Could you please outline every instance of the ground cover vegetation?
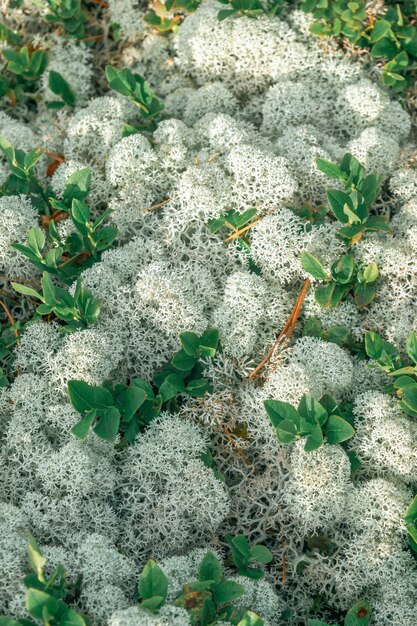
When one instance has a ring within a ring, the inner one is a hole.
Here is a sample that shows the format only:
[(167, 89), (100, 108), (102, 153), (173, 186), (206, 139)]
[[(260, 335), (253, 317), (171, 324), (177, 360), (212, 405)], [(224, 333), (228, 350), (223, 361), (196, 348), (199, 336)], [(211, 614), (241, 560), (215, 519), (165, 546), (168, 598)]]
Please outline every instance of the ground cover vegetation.
[(417, 150), (415, 142), (416, 8), (413, 2), (238, 0), (166, 0), (1, 0), (0, 37), (0, 626), (226, 626), (415, 626), (417, 570)]

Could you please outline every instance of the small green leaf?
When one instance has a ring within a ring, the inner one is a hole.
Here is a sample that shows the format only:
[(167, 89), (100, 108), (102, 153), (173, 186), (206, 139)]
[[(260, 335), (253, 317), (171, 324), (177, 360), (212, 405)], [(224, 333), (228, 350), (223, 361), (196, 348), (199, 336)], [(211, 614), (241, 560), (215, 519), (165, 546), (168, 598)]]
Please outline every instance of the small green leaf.
[(283, 420), (292, 421), (296, 426), (296, 432), (299, 427), (300, 423), (300, 418), (298, 413), (295, 408), (291, 405), (282, 401), (276, 400), (264, 400), (264, 406), (274, 428), (276, 428), (280, 425)]
[(404, 520), (407, 522), (415, 522), (417, 519), (417, 495), (416, 495), (408, 507), (403, 516)]
[(43, 297), (37, 292), (34, 289), (30, 288), (25, 285), (17, 283), (12, 282), (11, 285), (15, 291), (24, 295), (38, 299), (42, 301), (43, 301)]
[(116, 438), (119, 431), (121, 414), (119, 410), (113, 406), (102, 412), (93, 430), (99, 437), (105, 440), (110, 442), (114, 442)]
[(44, 614), (52, 616), (58, 612), (59, 606), (58, 601), (51, 595), (39, 589), (31, 588), (27, 590), (26, 599), (26, 608), (29, 614), (36, 619), (44, 622)]
[(349, 217), (345, 209), (345, 206), (348, 210), (353, 211), (353, 205), (350, 196), (346, 193), (342, 191), (333, 189), (327, 191), (327, 198), (330, 206), (335, 216), (341, 223), (345, 224), (349, 223)]
[(72, 107), (74, 107), (76, 102), (75, 96), (71, 88), (68, 83), (61, 74), (53, 70), (50, 70), (48, 79), (49, 87), (53, 93), (61, 97), (65, 104), (67, 104)]
[(84, 417), (80, 420), (72, 427), (71, 432), (74, 436), (82, 440), (86, 438), (89, 432), (91, 427), (97, 416), (97, 409), (92, 409), (86, 413)]
[(406, 347), (407, 353), (411, 360), (416, 364), (417, 364), (417, 336), (416, 332), (412, 331), (408, 336), (406, 342)]
[(383, 19), (379, 19), (375, 24), (372, 30), (370, 40), (371, 43), (375, 43), (387, 35), (391, 33), (391, 25), (389, 21)]
[(168, 590), (168, 580), (164, 573), (154, 560), (149, 560), (145, 566), (139, 578), (138, 590), (142, 600), (150, 599), (156, 596), (162, 597), (165, 602)]
[(331, 445), (334, 445), (340, 443), (349, 439), (355, 434), (354, 428), (345, 420), (337, 415), (331, 415), (328, 419), (325, 426), (325, 430), (327, 442)]
[(364, 278), (367, 283), (371, 283), (373, 282), (378, 278), (379, 274), (379, 270), (377, 265), (375, 261), (374, 261), (367, 265), (363, 273)]
[(169, 374), (165, 379), (159, 389), (159, 393), (162, 398), (162, 402), (167, 402), (176, 396), (177, 394), (185, 392), (185, 388), (184, 383), (182, 379), (179, 375), (175, 374)]
[(200, 564), (199, 569), (199, 581), (215, 581), (216, 583), (220, 581), (222, 577), (222, 568), (221, 564), (217, 558), (212, 552), (208, 552), (203, 559)]
[(290, 444), (298, 438), (298, 431), (296, 426), (294, 422), (288, 419), (283, 419), (280, 423), (276, 428), (277, 437), (280, 442), (284, 444)]
[(225, 604), (232, 602), (242, 596), (245, 592), (245, 588), (240, 584), (230, 580), (222, 580), (212, 587), (212, 591), (215, 603), (217, 606)]
[(179, 337), (183, 348), (187, 355), (194, 357), (197, 357), (197, 353), (199, 346), (199, 338), (197, 334), (193, 332), (182, 332)]
[(301, 417), (311, 424), (315, 425), (316, 423), (323, 424), (327, 417), (327, 411), (312, 395), (304, 394), (301, 399), (298, 408), (298, 412)]
[(70, 202), (74, 199), (80, 200), (84, 200), (90, 191), (91, 171), (89, 168), (83, 168), (73, 173), (66, 181), (63, 193), (64, 201)]
[(328, 176), (332, 178), (340, 180), (344, 180), (345, 176), (339, 166), (327, 160), (320, 158), (316, 158), (316, 163), (319, 170)]
[(348, 611), (344, 622), (344, 626), (366, 626), (370, 623), (371, 615), (371, 607), (368, 601), (364, 600), (360, 600), (360, 601), (354, 604)]
[(273, 559), (273, 555), (271, 551), (265, 546), (261, 545), (256, 545), (250, 549), (250, 553), (251, 559), (259, 563), (264, 564), (269, 564)]
[(85, 203), (75, 198), (72, 200), (72, 204), (70, 212), (73, 219), (81, 224), (85, 224), (90, 221), (90, 209)]
[(110, 391), (103, 387), (91, 385), (83, 381), (75, 380), (68, 381), (68, 390), (71, 402), (77, 411), (82, 414), (93, 409), (104, 410), (114, 405), (114, 400)]
[(312, 255), (308, 251), (303, 251), (300, 258), (301, 264), (304, 270), (318, 280), (324, 280), (328, 279), (328, 276), (319, 260), (318, 260)]
[(377, 361), (381, 357), (383, 348), (383, 344), (382, 339), (378, 334), (372, 331), (366, 331), (365, 334), (365, 350), (368, 357), (372, 359)]
[(177, 369), (183, 372), (191, 371), (195, 365), (197, 361), (195, 357), (189, 356), (185, 350), (182, 349), (175, 353), (171, 361), (172, 365)]
[(30, 563), (33, 570), (36, 574), (39, 581), (44, 582), (43, 569), (46, 563), (46, 559), (42, 553), (40, 548), (34, 537), (29, 533), (28, 548), (28, 554)]
[(314, 451), (318, 449), (322, 446), (324, 441), (323, 436), (322, 430), (320, 424), (316, 424), (308, 434), (304, 448), (305, 452), (310, 452)]

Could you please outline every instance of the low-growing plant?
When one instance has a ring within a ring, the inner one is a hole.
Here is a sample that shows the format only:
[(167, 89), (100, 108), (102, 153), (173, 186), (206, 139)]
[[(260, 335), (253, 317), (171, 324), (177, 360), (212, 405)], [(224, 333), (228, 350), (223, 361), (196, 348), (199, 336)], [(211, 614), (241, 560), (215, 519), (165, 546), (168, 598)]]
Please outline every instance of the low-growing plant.
[(409, 360), (405, 360), (394, 346), (372, 330), (365, 333), (365, 348), (367, 356), (376, 362), (376, 366), (386, 372), (389, 376), (393, 378), (393, 382), (387, 389), (388, 392), (394, 393), (399, 400), (399, 405), (403, 411), (412, 417), (417, 417), (417, 334), (413, 331), (408, 335), (406, 343), (406, 349)]
[(249, 578), (258, 580), (264, 577), (265, 573), (262, 569), (252, 566), (257, 563), (267, 565), (273, 560), (273, 556), (270, 550), (265, 546), (258, 544), (254, 546), (250, 547), (248, 540), (244, 535), (226, 535), (226, 539), (229, 545), (231, 552), (230, 562), (237, 568), (239, 574)]
[(208, 221), (208, 229), (210, 234), (217, 234), (223, 229), (227, 229), (230, 235), (224, 240), (227, 242), (235, 241), (236, 245), (248, 256), (249, 264), (249, 268), (255, 273), (259, 274), (260, 270), (252, 259), (250, 243), (245, 233), (247, 233), (251, 227), (260, 221), (261, 218), (257, 217), (257, 211), (254, 207), (246, 210), (242, 213), (234, 209), (227, 211), (218, 218), (213, 218)]
[[(222, 564), (212, 552), (208, 552), (199, 565), (198, 580), (186, 583), (173, 601), (173, 606), (182, 607), (187, 611), (191, 624), (197, 626), (213, 626), (220, 622), (226, 622), (236, 626), (263, 626), (264, 622), (258, 615), (249, 610), (236, 608), (232, 603), (245, 593), (245, 589), (240, 583), (224, 578)], [(168, 589), (168, 579), (155, 561), (149, 560), (140, 576), (138, 590), (141, 600), (139, 606), (153, 613), (157, 613), (166, 601)]]
[(34, 148), (27, 153), (20, 149), (16, 148), (4, 137), (0, 135), (0, 149), (6, 157), (10, 171), (10, 173), (0, 190), (0, 195), (9, 195), (30, 194), (33, 199), (35, 204), (38, 205), (39, 201), (47, 204), (47, 198), (42, 186), (35, 175), (33, 170), (35, 166), (44, 153), (43, 148)]
[(337, 189), (328, 189), (327, 194), (327, 199), (335, 217), (343, 225), (337, 234), (345, 243), (350, 245), (358, 242), (367, 231), (377, 231), (392, 232), (387, 218), (370, 214), (370, 208), (379, 194), (382, 177), (375, 174), (366, 175), (363, 167), (357, 159), (347, 152), (339, 165), (321, 158), (316, 159), (317, 168), (330, 177), (339, 181), (344, 185), (344, 191)]
[(98, 317), (100, 310), (100, 305), (98, 300), (94, 297), (90, 291), (82, 287), (80, 277), (77, 281), (74, 296), (66, 290), (54, 284), (49, 273), (44, 272), (41, 281), (42, 293), (38, 292), (29, 286), (12, 282), (12, 286), (17, 292), (42, 302), (36, 309), (37, 316), (48, 316), (53, 312), (58, 319), (66, 323), (61, 328), (62, 332), (68, 333), (85, 328), (89, 325), (95, 323)]
[(207, 329), (201, 337), (191, 332), (181, 333), (180, 338), (182, 348), (175, 353), (170, 363), (166, 364), (153, 378), (153, 385), (139, 379), (133, 379), (129, 385), (117, 384), (118, 385), (93, 386), (83, 381), (73, 380), (68, 383), (69, 396), (74, 407), (83, 417), (72, 429), (72, 434), (83, 440), (88, 434), (91, 427), (98, 436), (108, 441), (114, 442), (120, 432), (128, 443), (134, 443), (136, 436), (159, 415), (162, 409), (175, 409), (175, 400), (178, 395), (183, 394), (193, 397), (201, 397), (212, 388), (208, 380), (202, 377), (204, 366), (200, 359), (204, 357), (215, 357), (219, 337), (216, 329)]
[(375, 260), (366, 266), (358, 265), (351, 254), (344, 255), (332, 263), (330, 273), (326, 272), (321, 262), (307, 251), (303, 251), (300, 258), (303, 269), (321, 283), (315, 290), (315, 298), (318, 304), (323, 307), (335, 307), (352, 293), (356, 305), (361, 308), (369, 305), (375, 299), (379, 274), (379, 270)]
[(283, 444), (289, 444), (306, 436), (306, 442), (304, 448), (308, 453), (321, 447), (325, 440), (328, 445), (335, 445), (343, 442), (351, 438), (355, 432), (351, 423), (344, 418), (341, 409), (330, 396), (324, 395), (319, 401), (310, 395), (304, 394), (297, 409), (290, 404), (279, 400), (264, 400), (264, 406), (275, 430), (278, 441)]
[(113, 244), (117, 236), (117, 227), (109, 225), (101, 227), (102, 223), (110, 214), (111, 210), (107, 210), (93, 222), (90, 222), (90, 211), (87, 205), (79, 200), (73, 199), (69, 214), (77, 231), (64, 238), (61, 237), (53, 220), (49, 221), (48, 234), (49, 244), (46, 248), (46, 236), (44, 231), (37, 226), (29, 230), (27, 241), (27, 245), (16, 243), (12, 246), (23, 254), (39, 269), (55, 275), (63, 282), (71, 282), (85, 269), (99, 260), (102, 252), (110, 248)]
[(44, 0), (50, 12), (44, 18), (50, 23), (61, 24), (65, 30), (66, 34), (70, 37), (77, 38), (83, 38), (85, 34), (85, 27), (86, 17), (85, 13), (82, 9), (81, 0)]
[(137, 106), (144, 122), (138, 126), (124, 125), (124, 136), (136, 133), (142, 131), (154, 131), (157, 126), (157, 121), (164, 108), (163, 104), (154, 94), (148, 82), (140, 75), (132, 72), (128, 69), (119, 70), (111, 66), (106, 66), (106, 77), (110, 88), (124, 96), (125, 96)]
[(48, 76), (48, 84), (51, 91), (61, 99), (50, 101), (47, 104), (48, 108), (53, 109), (60, 109), (66, 106), (74, 107), (76, 103), (76, 98), (69, 84), (59, 72), (50, 69)]
[(26, 610), (32, 619), (22, 619), (11, 617), (0, 617), (0, 626), (34, 626), (40, 623), (46, 626), (88, 626), (92, 623), (88, 617), (72, 609), (65, 601), (70, 593), (68, 585), (64, 566), (60, 564), (54, 569), (50, 576), (46, 576), (45, 571), (46, 559), (34, 538), (29, 534), (28, 552), (29, 560), (33, 573), (26, 575), (23, 581), (26, 588)]
[[(7, 48), (2, 51), (3, 56), (7, 63), (5, 69), (0, 75), (0, 97), (7, 96), (12, 104), (25, 98), (32, 99), (34, 98), (38, 88), (40, 79), (46, 69), (47, 63), (47, 56), (46, 52), (40, 49), (34, 49), (30, 46), (24, 46), (19, 49), (11, 48)], [(18, 43), (12, 32), (7, 29), (3, 33), (9, 43), (14, 44)]]
[[(318, 226), (325, 223), (325, 219), (327, 215), (327, 207), (323, 205), (314, 205), (311, 203), (305, 203), (300, 207), (290, 207), (290, 210), (302, 219), (306, 220), (311, 226), (314, 225)], [(306, 225), (310, 228), (308, 229), (311, 230), (310, 226)]]
[(337, 325), (324, 328), (318, 318), (314, 316), (310, 316), (305, 322), (302, 332), (302, 336), (310, 336), (319, 338), (325, 341), (337, 344), (340, 347), (344, 347), (357, 356), (362, 359), (366, 358), (363, 343), (355, 340), (348, 327), (341, 325)]
[(157, 31), (161, 33), (175, 32), (178, 28), (180, 23), (186, 15), (195, 11), (200, 4), (200, 0), (165, 0), (154, 0), (150, 6), (151, 11), (144, 16), (145, 22)]
[(315, 21), (310, 26), (310, 31), (320, 37), (334, 36), (343, 38), (360, 48), (369, 50), (373, 58), (386, 60), (382, 73), (382, 78), (385, 85), (399, 91), (410, 86), (414, 82), (417, 56), (417, 29), (415, 25), (415, 3), (396, 3), (390, 6), (383, 3), (379, 7), (385, 10), (375, 18), (370, 16), (367, 11), (367, 4), (365, 0), (357, 0), (353, 2), (346, 0), (302, 0), (301, 7), (305, 12), (312, 12)]

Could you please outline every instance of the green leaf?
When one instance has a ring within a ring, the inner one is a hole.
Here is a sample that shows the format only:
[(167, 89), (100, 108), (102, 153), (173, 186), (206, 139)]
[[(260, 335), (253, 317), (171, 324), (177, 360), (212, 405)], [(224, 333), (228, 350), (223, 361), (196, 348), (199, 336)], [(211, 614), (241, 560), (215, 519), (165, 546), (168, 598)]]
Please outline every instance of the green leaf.
[(288, 444), (294, 442), (298, 437), (298, 431), (296, 426), (294, 422), (288, 419), (283, 419), (280, 423), (276, 428), (277, 437), (280, 442), (284, 444)]
[(28, 245), (33, 252), (39, 257), (42, 258), (41, 252), (45, 245), (45, 236), (42, 230), (35, 227), (30, 229), (27, 237)]
[(326, 423), (325, 428), (325, 432), (327, 441), (330, 445), (334, 445), (340, 443), (349, 439), (355, 434), (354, 428), (344, 419), (337, 415), (330, 415)]
[(355, 302), (358, 307), (363, 307), (367, 306), (375, 299), (377, 286), (375, 282), (370, 283), (365, 283), (359, 284), (355, 287), (354, 292)]
[(367, 356), (371, 359), (378, 361), (382, 354), (383, 346), (382, 338), (376, 333), (372, 331), (366, 331), (365, 334), (365, 349)]
[(105, 440), (110, 442), (114, 442), (116, 438), (119, 431), (121, 414), (119, 410), (113, 406), (103, 412), (99, 418), (98, 421), (93, 429), (96, 434), (101, 438)]
[(114, 405), (114, 400), (110, 391), (103, 387), (91, 385), (83, 381), (75, 380), (68, 381), (68, 391), (72, 404), (77, 411), (82, 414), (93, 409), (101, 410), (106, 409)]
[(298, 408), (298, 412), (301, 417), (311, 424), (315, 425), (316, 423), (323, 424), (327, 416), (327, 411), (312, 395), (304, 394), (301, 399)]
[(39, 160), (42, 156), (44, 152), (41, 148), (35, 148), (31, 150), (25, 155), (25, 156), (23, 160), (23, 165), (25, 172), (29, 172)]
[(185, 393), (185, 388), (184, 383), (182, 379), (179, 375), (175, 374), (169, 374), (165, 379), (159, 389), (159, 393), (162, 398), (162, 402), (167, 402), (173, 398), (179, 393)]
[(232, 602), (242, 596), (245, 592), (245, 588), (241, 585), (233, 581), (229, 580), (220, 580), (212, 589), (214, 601), (217, 606)]
[(273, 559), (273, 555), (271, 551), (265, 546), (261, 545), (256, 545), (250, 549), (250, 553), (251, 559), (259, 563), (264, 564), (269, 564)]
[(406, 347), (407, 353), (410, 359), (416, 364), (417, 364), (417, 336), (416, 332), (412, 331), (408, 336), (406, 342)]
[(165, 601), (165, 598), (157, 595), (147, 599), (143, 600), (140, 604), (141, 607), (146, 609), (149, 611), (154, 613), (158, 611), (163, 605)]
[(382, 38), (373, 45), (371, 50), (371, 54), (373, 58), (378, 58), (385, 57), (390, 60), (395, 56), (397, 52), (397, 48), (395, 44), (391, 39), (387, 38)]
[(73, 199), (82, 200), (87, 196), (90, 190), (91, 172), (90, 168), (83, 168), (73, 173), (66, 181), (63, 193), (64, 201), (71, 202)]
[(339, 190), (332, 189), (327, 191), (327, 198), (330, 206), (335, 216), (341, 223), (345, 224), (349, 223), (349, 217), (345, 211), (345, 207), (346, 207), (353, 212), (353, 205), (350, 196), (346, 193)]
[(199, 346), (199, 338), (197, 334), (193, 332), (182, 332), (179, 337), (183, 348), (187, 355), (194, 357), (197, 357), (197, 354)]
[(374, 261), (369, 264), (368, 264), (363, 273), (364, 278), (367, 283), (371, 283), (373, 282), (378, 278), (379, 274), (379, 270), (377, 265), (375, 261)]
[(305, 452), (311, 452), (318, 449), (322, 446), (324, 441), (323, 436), (322, 430), (320, 424), (316, 424), (312, 429), (308, 435), (306, 441), (304, 448)]
[(312, 255), (308, 251), (303, 251), (300, 258), (301, 264), (304, 270), (318, 280), (324, 280), (328, 279), (328, 276), (319, 260), (318, 260)]
[(330, 626), (329, 624), (317, 619), (309, 619), (307, 623), (307, 626)]
[(237, 626), (264, 626), (264, 621), (255, 613), (251, 611), (247, 610), (242, 618), (237, 624)]
[(89, 432), (91, 427), (97, 416), (97, 409), (92, 409), (86, 413), (84, 417), (80, 420), (72, 427), (71, 432), (74, 436), (82, 440), (86, 438)]
[(417, 495), (416, 495), (408, 507), (403, 516), (404, 520), (407, 522), (415, 522), (417, 519)]
[(389, 21), (383, 19), (379, 19), (375, 24), (372, 30), (370, 40), (371, 43), (375, 43), (387, 35), (391, 33), (391, 25)]
[(90, 221), (90, 209), (85, 203), (75, 198), (72, 200), (72, 204), (70, 212), (73, 219), (81, 224), (85, 224)]
[(207, 379), (202, 378), (198, 379), (193, 379), (188, 382), (185, 390), (188, 395), (192, 397), (203, 397), (207, 391), (208, 393), (212, 388), (210, 383)]
[(321, 307), (325, 308), (331, 306), (331, 301), (336, 287), (335, 283), (328, 283), (330, 284), (322, 285), (318, 286), (315, 291), (315, 300)]
[(135, 88), (136, 82), (133, 75), (130, 71), (126, 70), (122, 70), (120, 71), (115, 68), (111, 66), (106, 66), (105, 71), (107, 80), (110, 88), (125, 96), (130, 97), (132, 92)]
[(199, 569), (199, 581), (215, 581), (216, 583), (220, 581), (222, 577), (222, 567), (218, 559), (212, 552), (208, 552), (204, 557), (200, 564)]
[(146, 391), (140, 387), (136, 385), (131, 385), (118, 396), (118, 399), (121, 405), (122, 409), (123, 418), (125, 422), (129, 422), (134, 416), (138, 410), (146, 400), (148, 395)]
[(316, 164), (319, 170), (328, 176), (332, 178), (340, 180), (344, 180), (345, 176), (339, 166), (327, 160), (316, 157)]
[(34, 537), (28, 532), (29, 537), (28, 542), (28, 551), (29, 561), (31, 566), (33, 570), (36, 574), (39, 581), (44, 582), (43, 569), (46, 563), (46, 559), (42, 553), (40, 548)]
[(342, 256), (336, 261), (332, 264), (331, 270), (331, 274), (334, 280), (338, 283), (344, 285), (348, 283), (352, 280), (354, 274), (355, 264), (353, 255), (349, 254)]
[(360, 600), (351, 607), (347, 613), (346, 618), (345, 616), (344, 626), (366, 626), (370, 623), (371, 615), (371, 607), (369, 602), (365, 600)]
[(154, 560), (149, 560), (145, 566), (139, 578), (138, 590), (142, 600), (150, 599), (156, 596), (162, 597), (165, 602), (168, 590), (168, 580), (164, 573)]
[(27, 590), (26, 599), (26, 609), (31, 616), (38, 620), (44, 621), (45, 610), (46, 614), (52, 616), (58, 612), (59, 606), (58, 601), (53, 596), (41, 590), (32, 588)]
[(291, 405), (282, 401), (276, 400), (264, 400), (264, 406), (274, 428), (276, 428), (280, 425), (283, 420), (289, 420), (293, 422), (296, 426), (296, 432), (299, 427), (300, 423), (300, 418), (295, 408)]
[(184, 372), (190, 371), (195, 365), (197, 361), (195, 357), (188, 355), (184, 349), (180, 349), (179, 351), (175, 353), (171, 361), (172, 365), (177, 369)]
[[(16, 161), (15, 151), (11, 143), (5, 137), (0, 135), (0, 148), (3, 152), (7, 158), (10, 163), (14, 164)], [(6, 51), (3, 51), (4, 56)]]
[(45, 271), (42, 276), (41, 283), (42, 288), (43, 292), (43, 301), (48, 305), (52, 306), (58, 303), (57, 299), (56, 290), (55, 286), (50, 275)]
[(40, 300), (43, 301), (43, 297), (37, 292), (33, 289), (22, 284), (12, 282), (11, 285), (15, 291), (24, 295), (26, 295)]
[(72, 107), (74, 107), (76, 102), (75, 96), (71, 88), (68, 83), (61, 74), (53, 70), (50, 70), (48, 79), (49, 87), (53, 93), (61, 97), (65, 104), (67, 104)]
[(215, 356), (219, 340), (219, 333), (217, 329), (213, 328), (209, 328), (204, 331), (203, 335), (199, 339), (199, 348), (201, 355), (213, 358)]

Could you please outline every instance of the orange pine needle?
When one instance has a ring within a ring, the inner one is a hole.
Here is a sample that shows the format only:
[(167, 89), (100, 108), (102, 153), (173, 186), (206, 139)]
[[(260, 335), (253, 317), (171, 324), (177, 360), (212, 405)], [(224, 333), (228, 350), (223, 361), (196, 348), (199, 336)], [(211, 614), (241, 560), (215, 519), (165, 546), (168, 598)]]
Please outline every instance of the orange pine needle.
[(294, 330), (296, 323), (301, 312), (303, 303), (310, 284), (310, 279), (307, 278), (298, 297), (293, 309), (283, 329), (267, 354), (261, 362), (248, 376), (249, 379), (255, 378), (263, 367), (269, 361), (275, 350), (284, 337), (289, 340)]
[(231, 235), (225, 239), (225, 243), (227, 243), (238, 237), (243, 234), (263, 219), (264, 218), (258, 218), (258, 219), (251, 223), (247, 225), (243, 228), (239, 230), (235, 230), (235, 232)]

